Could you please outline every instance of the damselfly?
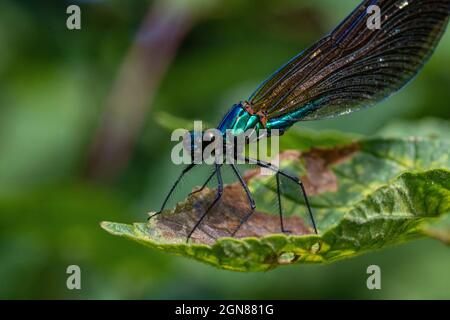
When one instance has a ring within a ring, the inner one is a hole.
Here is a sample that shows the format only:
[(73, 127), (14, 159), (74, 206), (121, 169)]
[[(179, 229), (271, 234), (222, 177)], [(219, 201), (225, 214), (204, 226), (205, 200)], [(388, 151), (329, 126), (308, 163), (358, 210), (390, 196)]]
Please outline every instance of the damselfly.
[[(228, 130), (237, 135), (248, 130), (258, 131), (262, 129), (272, 130), (277, 129), (282, 133), (299, 121), (328, 118), (350, 113), (362, 108), (373, 105), (399, 90), (414, 77), (432, 54), (447, 26), (450, 12), (450, 0), (365, 0), (329, 34), (290, 60), (260, 85), (247, 101), (234, 105), (216, 128), (224, 134)], [(278, 200), (280, 205), (280, 175), (295, 182), (300, 188), (315, 232), (318, 232), (305, 189), (300, 179), (281, 170), (269, 163), (258, 159), (250, 159), (240, 154), (235, 154), (236, 158), (242, 158), (246, 161), (274, 171), (276, 176)], [(218, 184), (216, 196), (192, 229), (187, 235), (187, 241), (199, 225), (223, 195), (222, 164), (215, 164), (215, 170), (200, 190), (215, 176)], [(229, 164), (246, 194), (251, 210), (242, 219), (233, 234), (249, 219), (256, 206), (250, 191), (235, 164)], [(173, 185), (156, 215), (163, 211), (170, 197), (183, 176), (197, 165), (192, 163), (186, 167)], [(198, 133), (191, 132), (192, 149), (205, 147), (196, 145)], [(279, 204), (279, 211), (281, 232), (285, 232), (282, 209)], [(378, 13), (379, 25), (370, 25), (369, 21)]]

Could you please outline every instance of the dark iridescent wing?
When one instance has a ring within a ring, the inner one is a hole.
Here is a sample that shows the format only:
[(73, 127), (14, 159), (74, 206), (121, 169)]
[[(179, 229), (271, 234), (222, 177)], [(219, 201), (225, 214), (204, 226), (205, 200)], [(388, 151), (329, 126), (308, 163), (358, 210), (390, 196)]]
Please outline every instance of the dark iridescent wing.
[[(450, 12), (450, 0), (366, 0), (361, 3), (334, 31), (294, 58), (263, 83), (252, 95), (249, 99), (255, 111), (265, 111), (269, 120), (301, 110), (302, 117), (294, 120), (310, 120), (331, 117), (355, 111), (363, 107), (372, 105), (400, 89), (417, 73), (431, 55), (446, 28)], [(367, 27), (367, 19), (374, 14), (366, 9), (371, 5), (378, 5), (381, 13), (381, 29), (371, 29)]]

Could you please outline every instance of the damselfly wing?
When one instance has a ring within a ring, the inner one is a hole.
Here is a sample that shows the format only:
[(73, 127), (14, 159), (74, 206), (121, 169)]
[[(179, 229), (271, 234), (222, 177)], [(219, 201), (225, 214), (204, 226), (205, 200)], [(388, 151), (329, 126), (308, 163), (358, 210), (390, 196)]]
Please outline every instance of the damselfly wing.
[[(329, 34), (295, 57), (266, 80), (249, 98), (249, 103), (255, 112), (261, 111), (266, 114), (269, 121), (269, 127), (283, 129), (299, 120), (313, 120), (332, 117), (352, 112), (373, 105), (400, 89), (414, 77), (431, 55), (447, 27), (450, 9), (450, 0), (366, 0), (361, 3), (350, 15)], [(379, 13), (379, 29), (369, 24), (377, 13)], [(377, 6), (375, 10), (370, 6)]]

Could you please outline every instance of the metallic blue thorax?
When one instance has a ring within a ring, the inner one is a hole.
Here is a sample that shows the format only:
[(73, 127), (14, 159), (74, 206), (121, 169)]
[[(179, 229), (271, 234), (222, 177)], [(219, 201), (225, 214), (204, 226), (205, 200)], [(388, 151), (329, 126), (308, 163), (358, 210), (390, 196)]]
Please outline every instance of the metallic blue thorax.
[(258, 130), (264, 128), (260, 120), (259, 116), (255, 114), (251, 114), (244, 109), (241, 103), (233, 106), (227, 114), (223, 119), (219, 125), (217, 129), (221, 131), (224, 135), (229, 129), (232, 135), (238, 135), (250, 129), (254, 129)]
[(252, 114), (244, 109), (242, 103), (234, 105), (222, 120), (217, 128), (219, 130), (225, 135), (226, 131), (230, 130), (232, 135), (238, 135), (250, 129), (254, 129), (257, 133), (261, 129), (277, 129), (283, 131), (285, 131), (301, 118), (308, 108), (301, 109), (291, 113), (275, 118), (268, 120), (264, 126), (260, 116), (256, 114)]

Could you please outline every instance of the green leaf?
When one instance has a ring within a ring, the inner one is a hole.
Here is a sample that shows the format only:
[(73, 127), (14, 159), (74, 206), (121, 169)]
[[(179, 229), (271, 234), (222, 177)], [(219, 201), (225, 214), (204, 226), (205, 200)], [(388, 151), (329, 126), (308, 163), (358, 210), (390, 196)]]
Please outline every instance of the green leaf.
[(430, 219), (425, 223), (424, 223), (422, 227), (423, 233), (444, 243), (450, 246), (450, 214), (446, 214), (438, 217), (434, 219)]
[(313, 233), (305, 214), (305, 206), (298, 188), (287, 188), (283, 193), (282, 201), (285, 215), (285, 224), (292, 233), (288, 235), (280, 233), (279, 221), (274, 205), (274, 176), (261, 176), (256, 170), (248, 170), (245, 177), (257, 203), (257, 209), (248, 222), (244, 224), (233, 239), (230, 235), (248, 210), (245, 194), (237, 183), (226, 186), (220, 205), (216, 206), (193, 235), (190, 243), (185, 243), (186, 236), (214, 198), (216, 191), (206, 189), (193, 195), (183, 202), (146, 223), (124, 224), (104, 221), (101, 226), (112, 234), (128, 238), (153, 248), (192, 258), (224, 269), (240, 271), (265, 271), (284, 264), (301, 263), (324, 263), (338, 260), (424, 236), (434, 237), (448, 243), (450, 232), (450, 161), (448, 155), (450, 143), (446, 140), (413, 138), (375, 138), (373, 139), (348, 140), (341, 143), (336, 140), (333, 147), (311, 148), (307, 151), (290, 150), (280, 153), (281, 167), (301, 177), (310, 199), (319, 231), (319, 236)]

